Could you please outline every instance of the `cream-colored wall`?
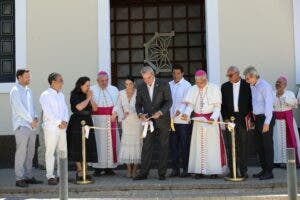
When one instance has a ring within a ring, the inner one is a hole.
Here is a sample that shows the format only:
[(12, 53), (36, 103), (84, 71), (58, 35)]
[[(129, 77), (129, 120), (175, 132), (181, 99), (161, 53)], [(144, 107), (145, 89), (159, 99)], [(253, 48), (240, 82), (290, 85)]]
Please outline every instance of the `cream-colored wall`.
[[(227, 81), (225, 76), (227, 68), (231, 65), (237, 65), (243, 71), (247, 66), (252, 65), (256, 66), (261, 76), (273, 85), (280, 74), (288, 77), (288, 88), (296, 93), (298, 90), (295, 80), (294, 40), (293, 35), (293, 7), (292, 0), (253, 0), (249, 1), (245, 0), (228, 0), (224, 1), (220, 0), (219, 3), (220, 42), (221, 66), (222, 82)], [(299, 115), (297, 111), (296, 115), (297, 119)]]
[[(35, 96), (36, 103), (39, 113), (41, 109), (38, 100), (40, 94), (48, 87), (47, 78), (50, 73), (55, 71), (61, 73), (65, 81), (63, 92), (65, 94), (67, 103), (69, 102), (69, 93), (78, 77), (83, 76), (89, 76), (95, 84), (95, 75), (98, 70), (98, 63), (97, 14), (97, 0), (90, 0), (86, 1), (80, 0), (54, 0), (48, 1), (32, 0), (28, 0), (27, 7), (27, 30), (28, 34), (27, 39), (27, 51), (28, 65), (31, 71), (32, 78), (30, 86)], [(0, 120), (0, 134), (5, 135), (11, 133), (12, 128), (10, 120), (11, 113), (8, 100), (8, 94), (0, 94), (1, 109)]]

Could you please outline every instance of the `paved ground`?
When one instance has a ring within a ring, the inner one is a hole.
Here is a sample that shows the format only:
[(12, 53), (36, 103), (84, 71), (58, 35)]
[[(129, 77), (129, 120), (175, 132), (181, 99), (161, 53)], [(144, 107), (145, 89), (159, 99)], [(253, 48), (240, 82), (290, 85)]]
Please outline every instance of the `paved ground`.
[[(116, 171), (117, 175), (112, 177), (104, 176), (98, 178), (94, 178), (95, 182), (89, 185), (77, 185), (69, 182), (69, 197), (73, 199), (79, 198), (88, 199), (94, 198), (99, 199), (107, 199), (111, 198), (120, 199), (287, 199), (286, 169), (274, 169), (275, 178), (271, 180), (262, 181), (252, 178), (250, 178), (243, 182), (230, 182), (224, 181), (222, 177), (215, 179), (204, 178), (196, 181), (193, 177), (183, 178), (168, 178), (164, 181), (157, 180), (157, 170), (152, 170), (147, 180), (139, 181), (133, 181), (125, 176), (127, 171), (121, 170)], [(45, 181), (45, 183), (40, 185), (30, 185), (30, 187), (25, 189), (15, 187), (14, 173), (13, 169), (0, 169), (0, 198), (13, 199), (23, 199), (32, 198), (36, 199), (59, 198), (59, 186), (50, 186), (46, 185), (45, 170), (35, 170), (36, 178), (40, 179)], [(248, 174), (251, 175), (259, 170), (259, 168), (251, 167)], [(69, 172), (69, 179), (74, 178), (74, 172)], [(297, 170), (298, 180), (300, 180), (300, 170)]]

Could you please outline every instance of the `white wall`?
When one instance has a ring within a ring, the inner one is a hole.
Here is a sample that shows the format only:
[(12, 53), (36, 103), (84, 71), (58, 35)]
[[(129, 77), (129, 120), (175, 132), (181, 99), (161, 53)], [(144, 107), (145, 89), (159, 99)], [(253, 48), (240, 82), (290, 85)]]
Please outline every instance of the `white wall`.
[[(67, 103), (69, 104), (69, 93), (74, 86), (77, 78), (84, 75), (89, 76), (95, 84), (95, 80), (98, 69), (98, 35), (97, 30), (98, 26), (97, 9), (97, 0), (81, 1), (83, 0), (53, 0), (49, 1), (31, 0), (27, 2), (27, 64), (31, 71), (32, 78), (30, 87), (31, 87), (35, 96), (36, 104), (40, 113), (40, 107), (38, 102), (38, 98), (42, 91), (48, 87), (47, 78), (50, 73), (55, 71), (61, 73), (64, 78), (65, 83), (63, 91), (66, 96)], [(11, 120), (10, 122), (11, 113), (8, 94), (0, 94), (1, 109), (0, 116), (0, 135), (4, 135), (11, 134), (12, 130)]]
[[(280, 75), (284, 75), (288, 77), (288, 88), (296, 93), (298, 89), (295, 78), (295, 66), (293, 16), (293, 0), (253, 0), (249, 1), (243, 0), (229, 0), (223, 1), (219, 0), (219, 5), (221, 64), (221, 78), (222, 82), (226, 81), (226, 70), (231, 65), (235, 65), (240, 67), (242, 72), (247, 66), (252, 65), (256, 66), (262, 77), (274, 85), (276, 80)], [(297, 111), (295, 117), (299, 120), (299, 114)]]

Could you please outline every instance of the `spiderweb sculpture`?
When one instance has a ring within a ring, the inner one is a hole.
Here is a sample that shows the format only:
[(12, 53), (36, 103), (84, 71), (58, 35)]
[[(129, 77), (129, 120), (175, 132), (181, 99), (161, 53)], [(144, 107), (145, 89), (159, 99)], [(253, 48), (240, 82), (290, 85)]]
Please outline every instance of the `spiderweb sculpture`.
[(144, 63), (146, 63), (152, 67), (156, 72), (157, 74), (160, 72), (171, 72), (171, 61), (169, 57), (169, 49), (168, 49), (171, 44), (172, 38), (173, 37), (175, 36), (175, 32), (173, 31), (169, 33), (161, 33), (155, 32), (154, 36), (146, 43), (144, 44), (145, 52), (145, 58)]

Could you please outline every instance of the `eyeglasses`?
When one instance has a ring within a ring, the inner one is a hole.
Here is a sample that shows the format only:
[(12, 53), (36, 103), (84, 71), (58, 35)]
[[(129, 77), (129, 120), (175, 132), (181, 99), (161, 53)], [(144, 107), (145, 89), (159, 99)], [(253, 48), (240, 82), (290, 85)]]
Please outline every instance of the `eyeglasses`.
[(62, 83), (65, 81), (62, 79), (58, 79), (54, 81), (56, 81)]
[(230, 78), (231, 78), (238, 72), (235, 72), (231, 74), (227, 74), (226, 76)]

